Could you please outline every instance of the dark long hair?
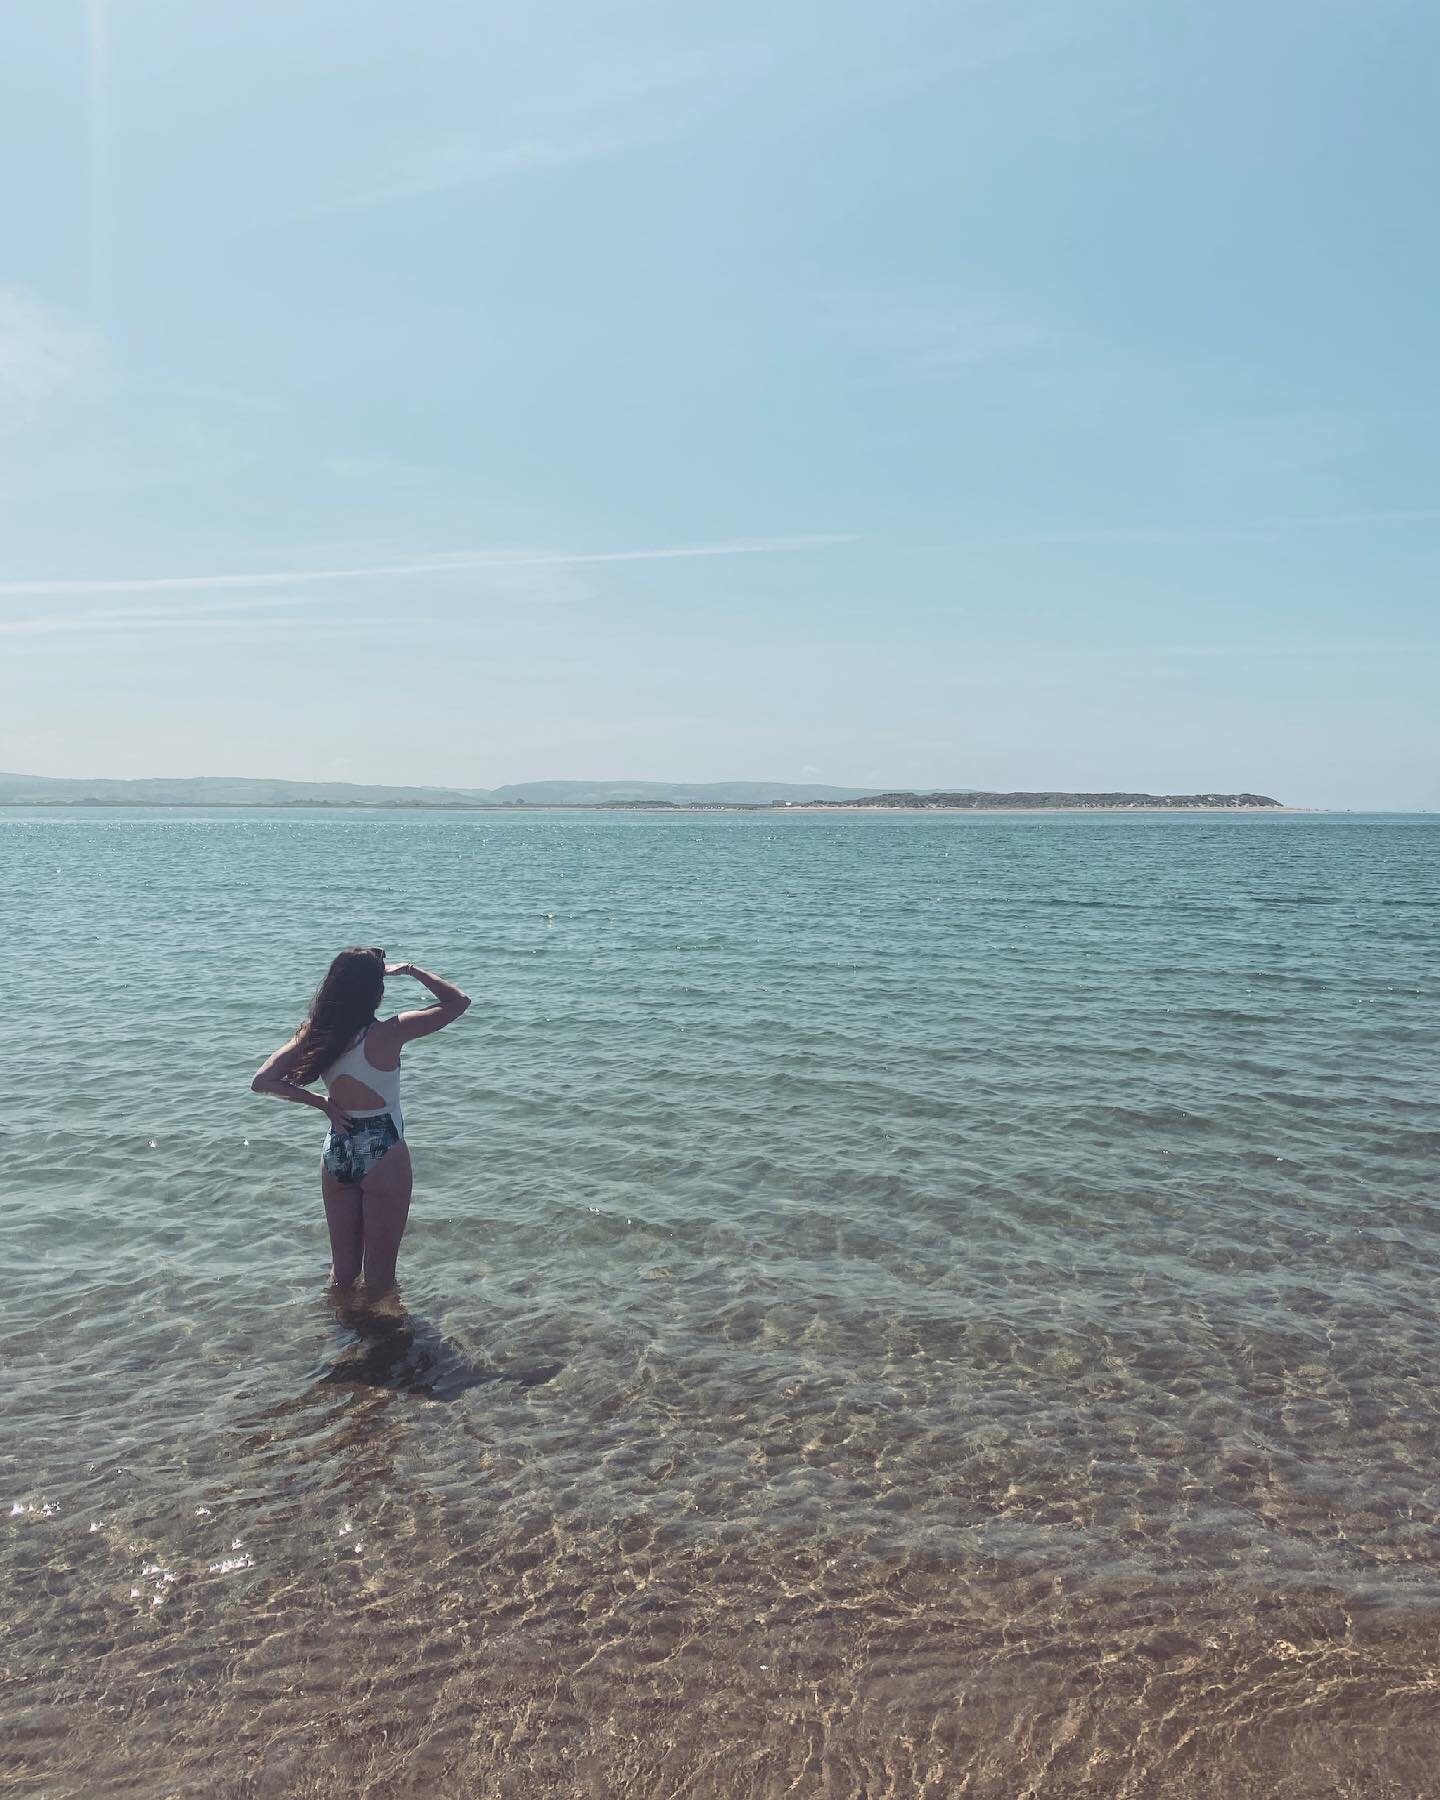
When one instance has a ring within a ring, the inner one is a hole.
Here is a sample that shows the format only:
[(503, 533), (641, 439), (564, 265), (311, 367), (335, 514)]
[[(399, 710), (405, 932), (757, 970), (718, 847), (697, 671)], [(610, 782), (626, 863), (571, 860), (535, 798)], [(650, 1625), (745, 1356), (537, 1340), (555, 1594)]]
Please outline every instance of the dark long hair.
[(384, 952), (378, 948), (349, 947), (341, 951), (334, 959), (313, 998), (307, 1017), (299, 1029), (299, 1046), (289, 1079), (307, 1086), (344, 1053), (368, 1022), (373, 1020), (383, 992)]

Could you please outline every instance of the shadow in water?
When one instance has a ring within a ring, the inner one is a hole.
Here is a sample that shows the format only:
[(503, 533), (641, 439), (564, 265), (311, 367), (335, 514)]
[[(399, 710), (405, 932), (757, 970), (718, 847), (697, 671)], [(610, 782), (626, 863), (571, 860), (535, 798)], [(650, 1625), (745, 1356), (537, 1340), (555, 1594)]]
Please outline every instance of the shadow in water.
[(468, 1351), (426, 1321), (408, 1312), (395, 1294), (375, 1303), (352, 1296), (328, 1296), (327, 1301), (337, 1322), (354, 1336), (329, 1368), (318, 1376), (311, 1391), (316, 1394), (338, 1387), (387, 1390), (447, 1403), (477, 1386), (504, 1383), (526, 1388), (546, 1384), (562, 1371), (563, 1363), (539, 1361), (504, 1364), (476, 1360)]
[(554, 1379), (564, 1367), (563, 1361), (519, 1358), (509, 1362), (478, 1358), (425, 1320), (408, 1312), (396, 1293), (377, 1303), (331, 1293), (325, 1295), (325, 1304), (344, 1339), (311, 1368), (299, 1389), (235, 1420), (234, 1460), (249, 1467), (255, 1479), (274, 1471), (282, 1474), (286, 1505), (295, 1505), (304, 1490), (336, 1484), (359, 1493), (371, 1482), (395, 1480), (393, 1457), (401, 1440), (395, 1435), (394, 1405), (410, 1401), (450, 1403), (469, 1391), (489, 1386), (498, 1393), (540, 1386)]

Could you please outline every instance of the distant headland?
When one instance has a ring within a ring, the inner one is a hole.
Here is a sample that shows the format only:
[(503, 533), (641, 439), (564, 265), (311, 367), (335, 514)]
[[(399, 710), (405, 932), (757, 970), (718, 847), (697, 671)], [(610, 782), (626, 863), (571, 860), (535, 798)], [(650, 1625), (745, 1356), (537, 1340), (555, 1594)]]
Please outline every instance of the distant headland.
[(137, 779), (39, 777), (0, 773), (0, 806), (409, 809), (457, 811), (551, 807), (623, 810), (828, 811), (1220, 811), (1289, 810), (1273, 797), (1250, 792), (1156, 795), (1142, 792), (990, 791), (958, 789), (927, 791), (855, 789), (808, 784), (745, 782), (704, 783), (541, 781), (488, 789), (458, 789), (216, 777)]
[[(1135, 792), (1071, 792), (1057, 791), (991, 792), (976, 790), (927, 792), (889, 791), (836, 800), (786, 800), (769, 802), (766, 810), (781, 807), (792, 810), (1001, 811), (1048, 811), (1071, 810), (1105, 811), (1252, 810), (1290, 810), (1271, 797), (1249, 793), (1227, 794), (1154, 795)], [(677, 808), (674, 802), (612, 802), (610, 806), (631, 809)]]

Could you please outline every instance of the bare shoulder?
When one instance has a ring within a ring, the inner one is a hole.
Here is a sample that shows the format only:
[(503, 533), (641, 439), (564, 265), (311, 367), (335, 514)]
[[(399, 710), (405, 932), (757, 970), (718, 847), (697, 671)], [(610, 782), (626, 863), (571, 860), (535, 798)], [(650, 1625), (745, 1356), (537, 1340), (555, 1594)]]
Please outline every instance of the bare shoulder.
[(377, 1020), (364, 1036), (365, 1056), (376, 1068), (391, 1069), (398, 1067), (401, 1050), (407, 1038), (402, 1028), (402, 1015), (397, 1014), (388, 1018)]

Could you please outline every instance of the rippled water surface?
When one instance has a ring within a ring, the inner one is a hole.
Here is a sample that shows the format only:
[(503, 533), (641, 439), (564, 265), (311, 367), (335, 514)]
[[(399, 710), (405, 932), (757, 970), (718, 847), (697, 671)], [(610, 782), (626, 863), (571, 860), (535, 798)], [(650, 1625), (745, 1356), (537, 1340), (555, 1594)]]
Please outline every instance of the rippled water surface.
[[(1434, 1793), (1440, 1744), (1440, 1217), (1435, 1182), (1440, 1136), (1440, 821), (1427, 817), (390, 814), (0, 812), (4, 1011), (3, 1208), (0, 1792), (75, 1795), (1417, 1796)], [(418, 1183), (394, 1313), (343, 1316), (326, 1303), (318, 1113), (253, 1097), (249, 1077), (293, 1028), (332, 951), (355, 940), (437, 969), (477, 996), (461, 1023), (405, 1053), (405, 1112)]]

